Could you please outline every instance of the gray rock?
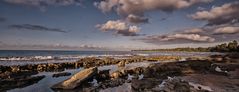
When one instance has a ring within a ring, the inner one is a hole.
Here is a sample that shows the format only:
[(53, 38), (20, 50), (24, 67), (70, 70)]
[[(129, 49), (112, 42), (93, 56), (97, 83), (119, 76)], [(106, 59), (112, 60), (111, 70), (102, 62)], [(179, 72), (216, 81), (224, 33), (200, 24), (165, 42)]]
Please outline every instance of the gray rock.
[(92, 67), (92, 68), (85, 69), (77, 73), (68, 79), (64, 81), (59, 83), (52, 86), (51, 88), (56, 89), (73, 89), (79, 86), (81, 83), (97, 74), (98, 69), (96, 67)]

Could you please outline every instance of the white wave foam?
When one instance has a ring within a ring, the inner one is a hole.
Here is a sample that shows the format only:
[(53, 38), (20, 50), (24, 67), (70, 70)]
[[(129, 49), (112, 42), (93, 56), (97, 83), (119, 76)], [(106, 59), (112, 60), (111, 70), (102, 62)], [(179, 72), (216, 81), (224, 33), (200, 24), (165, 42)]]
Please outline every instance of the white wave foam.
[(109, 57), (118, 58), (123, 57), (134, 56), (130, 54), (124, 54), (122, 55), (68, 55), (52, 56), (33, 56), (17, 57), (11, 57), (13, 56), (9, 57), (0, 57), (0, 61), (34, 61), (49, 60), (75, 60), (87, 57), (94, 57), (98, 58), (105, 57)]

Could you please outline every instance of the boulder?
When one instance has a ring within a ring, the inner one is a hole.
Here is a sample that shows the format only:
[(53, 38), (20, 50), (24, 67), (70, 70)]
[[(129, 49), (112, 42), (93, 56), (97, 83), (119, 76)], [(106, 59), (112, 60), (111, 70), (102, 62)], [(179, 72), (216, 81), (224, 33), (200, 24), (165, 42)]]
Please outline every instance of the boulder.
[(126, 62), (124, 61), (122, 61), (117, 64), (119, 68), (120, 67), (125, 67), (126, 63), (125, 65)]
[(50, 88), (55, 89), (73, 89), (77, 87), (83, 83), (81, 82), (83, 82), (88, 79), (92, 77), (97, 74), (98, 70), (97, 67), (93, 67), (91, 68), (85, 69), (77, 73), (68, 79), (64, 81), (54, 85)]
[(110, 74), (111, 79), (112, 78), (115, 79), (119, 78), (123, 76), (122, 72), (118, 71), (116, 71)]

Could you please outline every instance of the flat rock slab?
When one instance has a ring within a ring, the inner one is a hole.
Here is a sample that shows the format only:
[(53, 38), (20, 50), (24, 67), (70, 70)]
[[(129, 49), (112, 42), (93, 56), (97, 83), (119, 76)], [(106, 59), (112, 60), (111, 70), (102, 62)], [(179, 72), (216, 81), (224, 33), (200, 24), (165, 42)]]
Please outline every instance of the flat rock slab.
[(82, 82), (92, 77), (97, 74), (98, 70), (97, 67), (93, 67), (91, 68), (85, 69), (77, 73), (68, 79), (65, 80), (59, 83), (52, 86), (51, 88), (54, 89), (73, 89), (80, 85)]

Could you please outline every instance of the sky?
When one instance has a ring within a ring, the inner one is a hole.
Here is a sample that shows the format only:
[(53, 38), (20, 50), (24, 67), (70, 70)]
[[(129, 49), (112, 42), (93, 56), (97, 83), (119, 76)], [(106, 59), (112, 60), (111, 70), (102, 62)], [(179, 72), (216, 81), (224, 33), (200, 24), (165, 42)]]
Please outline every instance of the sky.
[(0, 49), (3, 50), (56, 50), (123, 50), (146, 49), (168, 48), (187, 47), (207, 47), (234, 40), (239, 40), (239, 0), (0, 0)]

